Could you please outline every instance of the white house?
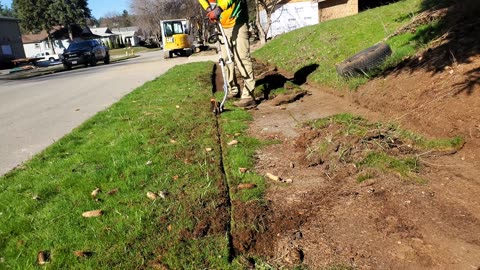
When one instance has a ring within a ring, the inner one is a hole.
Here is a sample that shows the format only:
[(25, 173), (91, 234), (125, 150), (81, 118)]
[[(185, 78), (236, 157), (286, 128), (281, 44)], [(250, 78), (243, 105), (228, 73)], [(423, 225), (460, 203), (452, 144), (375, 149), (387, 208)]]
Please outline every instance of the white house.
[[(68, 31), (65, 27), (61, 26), (54, 26), (50, 32), (50, 42), (47, 32), (44, 30), (35, 34), (22, 35), (22, 40), (25, 53), (26, 56), (29, 57), (45, 52), (60, 54), (66, 49), (71, 42), (69, 36)], [(96, 39), (100, 38), (100, 36), (93, 34), (88, 27), (83, 27), (76, 25), (71, 26), (73, 40), (82, 39)], [(51, 43), (53, 43), (53, 49), (51, 44)]]
[(127, 45), (128, 46), (138, 46), (138, 44), (140, 40), (138, 31), (138, 27), (133, 26), (133, 27), (112, 28), (112, 33), (117, 34), (123, 39), (123, 43)]
[(109, 44), (113, 44), (115, 41), (119, 36), (118, 34), (114, 34), (108, 27), (100, 27), (102, 28), (92, 27), (94, 28), (90, 28), (91, 32), (96, 35), (100, 37), (99, 40), (101, 42), (106, 45)]
[(56, 54), (61, 54), (67, 48), (69, 44), (69, 40), (68, 36), (58, 35), (61, 28), (59, 27), (55, 27), (52, 30), (52, 37), (53, 49), (49, 40), (47, 32), (44, 30), (36, 34), (32, 34), (22, 35), (22, 40), (25, 53), (26, 57), (31, 57), (39, 53), (48, 52), (52, 55), (54, 50)]
[[(268, 37), (273, 37), (305, 26), (317, 24), (329, 20), (357, 14), (358, 10), (359, 0), (282, 0), (275, 8), (271, 16), (272, 23), (267, 34)], [(267, 15), (265, 10), (260, 10), (260, 22), (264, 29), (266, 29), (268, 25), (267, 20)]]

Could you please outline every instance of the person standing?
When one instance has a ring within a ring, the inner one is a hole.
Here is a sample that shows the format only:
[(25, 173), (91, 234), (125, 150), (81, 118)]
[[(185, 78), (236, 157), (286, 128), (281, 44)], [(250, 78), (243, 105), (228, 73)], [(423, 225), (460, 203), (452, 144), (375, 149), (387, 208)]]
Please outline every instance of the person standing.
[[(219, 21), (224, 29), (227, 41), (223, 44), (221, 49), (223, 58), (227, 60), (227, 45), (232, 53), (234, 62), (226, 66), (227, 78), (228, 78), (229, 96), (231, 97), (240, 95), (240, 100), (233, 103), (234, 106), (246, 108), (252, 108), (256, 106), (256, 102), (254, 98), (255, 78), (254, 80), (253, 66), (250, 54), (250, 48), (248, 34), (248, 8), (246, 0), (199, 0), (200, 5), (207, 11), (207, 16), (211, 22), (215, 22)], [(244, 85), (239, 94), (235, 79), (235, 68), (234, 63), (235, 63), (244, 81)]]

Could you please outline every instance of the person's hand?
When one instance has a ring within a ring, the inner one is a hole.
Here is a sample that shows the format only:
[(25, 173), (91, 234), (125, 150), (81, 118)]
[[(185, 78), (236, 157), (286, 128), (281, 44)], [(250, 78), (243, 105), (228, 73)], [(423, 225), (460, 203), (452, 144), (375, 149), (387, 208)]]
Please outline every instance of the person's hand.
[(219, 19), (222, 12), (222, 9), (220, 7), (216, 6), (215, 8), (207, 13), (207, 16), (211, 22), (215, 22)]

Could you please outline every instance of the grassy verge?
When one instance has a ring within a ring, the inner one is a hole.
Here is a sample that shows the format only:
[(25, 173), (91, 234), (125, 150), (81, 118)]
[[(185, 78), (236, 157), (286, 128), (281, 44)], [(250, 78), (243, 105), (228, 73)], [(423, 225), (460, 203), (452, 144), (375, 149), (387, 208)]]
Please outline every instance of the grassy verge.
[[(272, 40), (265, 46), (255, 51), (252, 55), (262, 61), (267, 62), (293, 73), (304, 67), (318, 64), (318, 68), (309, 76), (309, 80), (316, 83), (332, 87), (343, 88), (347, 87), (354, 88), (366, 82), (368, 78), (362, 77), (345, 80), (337, 75), (335, 65), (364, 49), (373, 45), (393, 33), (396, 29), (409, 23), (415, 14), (422, 10), (422, 0), (404, 0), (393, 4), (362, 12), (357, 15), (325, 22), (315, 25), (302, 28), (282, 35)], [(406, 33), (392, 38), (387, 41), (392, 48), (393, 54), (389, 61), (383, 68), (396, 65), (406, 57), (413, 54), (441, 32), (441, 23), (434, 22), (417, 28), (414, 33)]]
[[(220, 146), (217, 139), (216, 122), (208, 107), (211, 86), (209, 81), (212, 63), (197, 63), (174, 68), (163, 76), (139, 88), (108, 109), (98, 114), (19, 168), (0, 178), (0, 268), (19, 269), (35, 269), (38, 251), (45, 251), (50, 256), (47, 265), (49, 269), (125, 269), (148, 268), (188, 269), (228, 269), (237, 267), (229, 263), (229, 242), (227, 232), (230, 215), (225, 195), (226, 191), (220, 165)], [(240, 132), (245, 128), (246, 115), (241, 111), (227, 113), (229, 123), (223, 125), (229, 134)], [(89, 218), (82, 217), (83, 212), (101, 208), (103, 216)], [(257, 145), (239, 134), (240, 145), (231, 151), (241, 151), (242, 146)], [(146, 197), (147, 191), (167, 196), (151, 200)], [(252, 164), (239, 156), (234, 167)], [(77, 257), (74, 251), (83, 251), (88, 257)], [(91, 192), (97, 188), (102, 191), (93, 198)], [(197, 74), (187, 81), (184, 74)]]
[(159, 48), (155, 48), (137, 47), (131, 47), (129, 48), (111, 49), (110, 51), (110, 55), (113, 56), (127, 56), (127, 54), (128, 52), (128, 55), (132, 55), (132, 51), (134, 55), (140, 52), (144, 52), (162, 50)]

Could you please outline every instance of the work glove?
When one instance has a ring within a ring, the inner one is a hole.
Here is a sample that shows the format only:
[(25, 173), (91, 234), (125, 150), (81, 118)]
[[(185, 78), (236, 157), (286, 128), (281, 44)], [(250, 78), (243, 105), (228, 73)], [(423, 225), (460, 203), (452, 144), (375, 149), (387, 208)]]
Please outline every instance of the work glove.
[(215, 8), (207, 13), (207, 16), (211, 22), (217, 22), (215, 21), (219, 20), (221, 14), (223, 10), (218, 6), (215, 7)]

